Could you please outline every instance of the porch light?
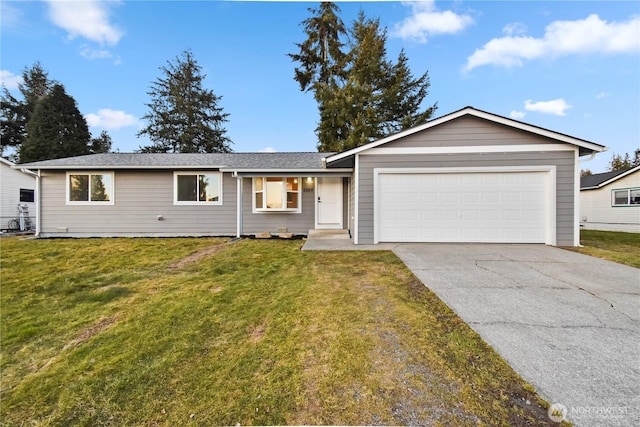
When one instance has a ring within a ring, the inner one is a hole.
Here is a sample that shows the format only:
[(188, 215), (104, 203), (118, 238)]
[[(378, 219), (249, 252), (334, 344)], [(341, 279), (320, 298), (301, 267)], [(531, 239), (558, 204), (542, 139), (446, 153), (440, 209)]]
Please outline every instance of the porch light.
[(313, 178), (311, 177), (307, 177), (307, 183), (311, 183), (313, 182)]

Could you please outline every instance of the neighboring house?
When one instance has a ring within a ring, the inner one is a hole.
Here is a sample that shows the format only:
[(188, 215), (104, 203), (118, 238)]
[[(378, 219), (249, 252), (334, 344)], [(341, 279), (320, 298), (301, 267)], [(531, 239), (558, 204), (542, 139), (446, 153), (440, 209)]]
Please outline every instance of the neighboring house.
[(605, 150), (601, 145), (472, 108), (467, 107), (421, 125), (343, 153), (118, 154), (100, 154), (32, 163), (23, 166), (38, 170), (41, 177), (41, 217), (37, 233), (41, 237), (253, 235), (261, 232), (307, 234), (310, 229), (347, 229), (355, 244), (374, 244), (380, 242), (465, 242), (542, 243), (553, 245), (577, 245), (579, 241), (579, 157)]
[(34, 172), (24, 169), (14, 169), (15, 164), (3, 158), (0, 158), (0, 229), (5, 230), (12, 228), (8, 222), (19, 219), (19, 215), (18, 204), (26, 207), (29, 214), (30, 223), (35, 224), (36, 176)]
[(640, 165), (633, 168), (602, 173), (581, 177), (580, 199), (581, 211), (581, 226), (586, 229), (633, 232), (640, 233)]

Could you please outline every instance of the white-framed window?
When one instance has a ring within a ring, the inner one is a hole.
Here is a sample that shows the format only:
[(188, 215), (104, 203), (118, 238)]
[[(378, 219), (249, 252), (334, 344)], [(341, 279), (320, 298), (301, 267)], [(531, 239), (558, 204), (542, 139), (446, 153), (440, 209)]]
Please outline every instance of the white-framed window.
[(174, 204), (179, 205), (222, 205), (222, 174), (219, 172), (174, 172)]
[(616, 189), (612, 190), (612, 206), (640, 206), (640, 188), (630, 188), (626, 189)]
[(253, 177), (253, 212), (293, 212), (297, 213), (301, 212), (301, 182), (299, 177)]
[(67, 172), (66, 186), (67, 200), (67, 204), (82, 205), (114, 205), (114, 172)]

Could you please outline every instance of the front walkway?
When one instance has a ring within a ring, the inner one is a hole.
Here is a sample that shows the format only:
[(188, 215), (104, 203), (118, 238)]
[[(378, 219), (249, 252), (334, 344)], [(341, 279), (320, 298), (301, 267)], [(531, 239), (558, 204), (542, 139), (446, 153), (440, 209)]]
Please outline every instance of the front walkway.
[(392, 250), (400, 244), (388, 244), (366, 245), (355, 245), (351, 239), (312, 238), (308, 238), (301, 249), (302, 251), (317, 250), (331, 250), (340, 251), (363, 250)]

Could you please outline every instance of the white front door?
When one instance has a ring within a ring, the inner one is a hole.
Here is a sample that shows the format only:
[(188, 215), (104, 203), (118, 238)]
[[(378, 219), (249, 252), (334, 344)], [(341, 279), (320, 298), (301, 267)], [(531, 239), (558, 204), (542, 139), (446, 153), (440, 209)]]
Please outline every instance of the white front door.
[(331, 228), (342, 229), (342, 216), (343, 212), (342, 199), (342, 178), (338, 177), (317, 177), (316, 196), (316, 228)]

